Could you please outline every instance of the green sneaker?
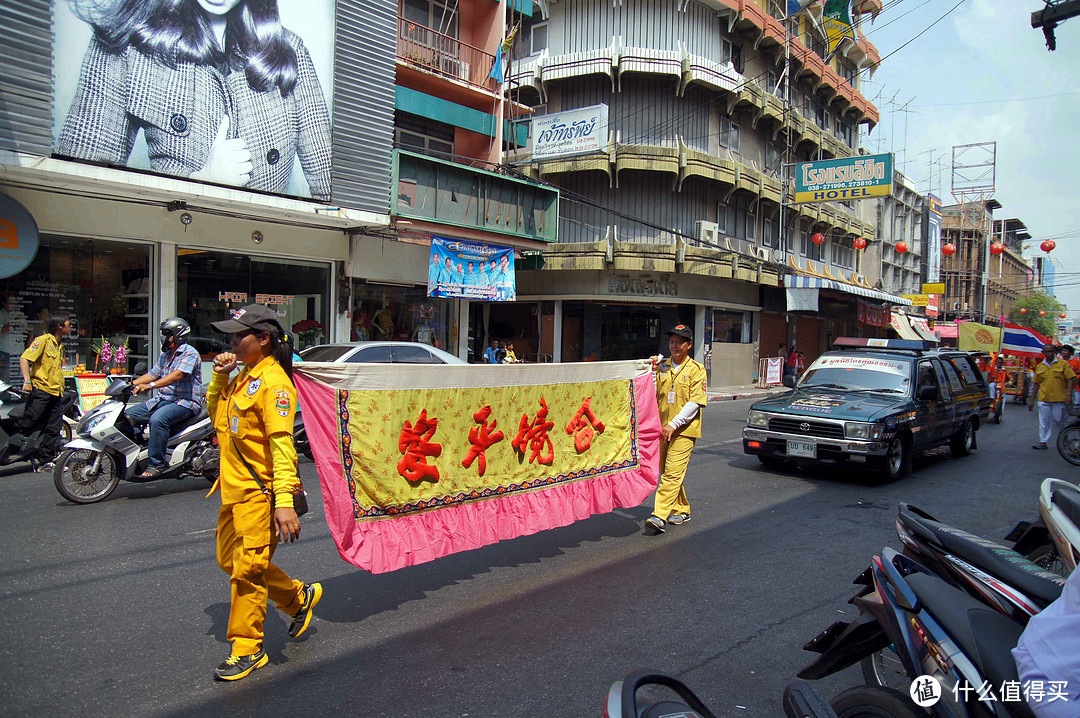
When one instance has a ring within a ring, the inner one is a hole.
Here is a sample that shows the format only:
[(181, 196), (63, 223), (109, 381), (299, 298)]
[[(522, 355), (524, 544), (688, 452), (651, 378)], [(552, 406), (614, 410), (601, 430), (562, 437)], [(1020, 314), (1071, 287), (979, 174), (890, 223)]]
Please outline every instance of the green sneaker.
[(303, 634), (307, 629), (310, 623), (313, 613), (314, 608), (320, 600), (322, 595), (322, 588), (320, 583), (315, 583), (304, 586), (304, 601), (300, 610), (295, 614), (289, 627), (289, 634), (291, 638), (296, 638)]
[(266, 665), (269, 660), (265, 651), (260, 649), (257, 653), (246, 656), (240, 656), (232, 655), (214, 670), (214, 679), (222, 681), (233, 681), (242, 679), (255, 670)]

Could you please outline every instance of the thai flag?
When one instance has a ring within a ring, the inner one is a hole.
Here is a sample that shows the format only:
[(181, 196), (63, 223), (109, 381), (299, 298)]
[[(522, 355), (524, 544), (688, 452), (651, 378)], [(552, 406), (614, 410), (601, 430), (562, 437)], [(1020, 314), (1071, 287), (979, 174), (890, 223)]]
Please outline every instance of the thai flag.
[(1025, 357), (1042, 358), (1042, 349), (1045, 344), (1052, 343), (1050, 339), (1029, 328), (1005, 322), (1004, 325), (1000, 352)]

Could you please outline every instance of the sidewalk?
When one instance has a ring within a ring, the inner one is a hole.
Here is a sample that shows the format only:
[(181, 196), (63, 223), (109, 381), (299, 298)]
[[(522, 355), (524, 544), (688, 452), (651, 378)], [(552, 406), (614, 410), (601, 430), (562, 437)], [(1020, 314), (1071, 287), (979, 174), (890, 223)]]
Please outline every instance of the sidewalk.
[(790, 391), (787, 387), (778, 387), (760, 388), (755, 385), (743, 385), (726, 387), (710, 388), (707, 393), (709, 403), (720, 401), (731, 400), (758, 399)]

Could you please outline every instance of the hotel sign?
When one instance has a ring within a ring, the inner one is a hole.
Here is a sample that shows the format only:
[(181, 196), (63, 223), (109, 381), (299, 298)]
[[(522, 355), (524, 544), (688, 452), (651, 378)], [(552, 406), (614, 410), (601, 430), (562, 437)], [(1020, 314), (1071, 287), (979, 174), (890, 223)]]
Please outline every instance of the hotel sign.
[(891, 196), (893, 183), (893, 154), (886, 154), (861, 156), (796, 164), (796, 182), (795, 203), (807, 203)]

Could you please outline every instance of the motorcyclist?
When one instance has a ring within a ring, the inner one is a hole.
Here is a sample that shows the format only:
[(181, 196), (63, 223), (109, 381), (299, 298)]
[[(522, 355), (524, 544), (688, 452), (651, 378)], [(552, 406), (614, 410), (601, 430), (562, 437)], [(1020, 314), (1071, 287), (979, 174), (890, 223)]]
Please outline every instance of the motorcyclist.
[(186, 342), (191, 334), (190, 325), (182, 317), (172, 317), (160, 323), (161, 355), (149, 372), (133, 380), (135, 394), (156, 389), (158, 393), (146, 402), (129, 408), (125, 415), (136, 425), (149, 423), (148, 465), (141, 478), (156, 478), (165, 469), (165, 454), (172, 426), (191, 418), (201, 410), (204, 400), (201, 375), (201, 358), (197, 350)]

